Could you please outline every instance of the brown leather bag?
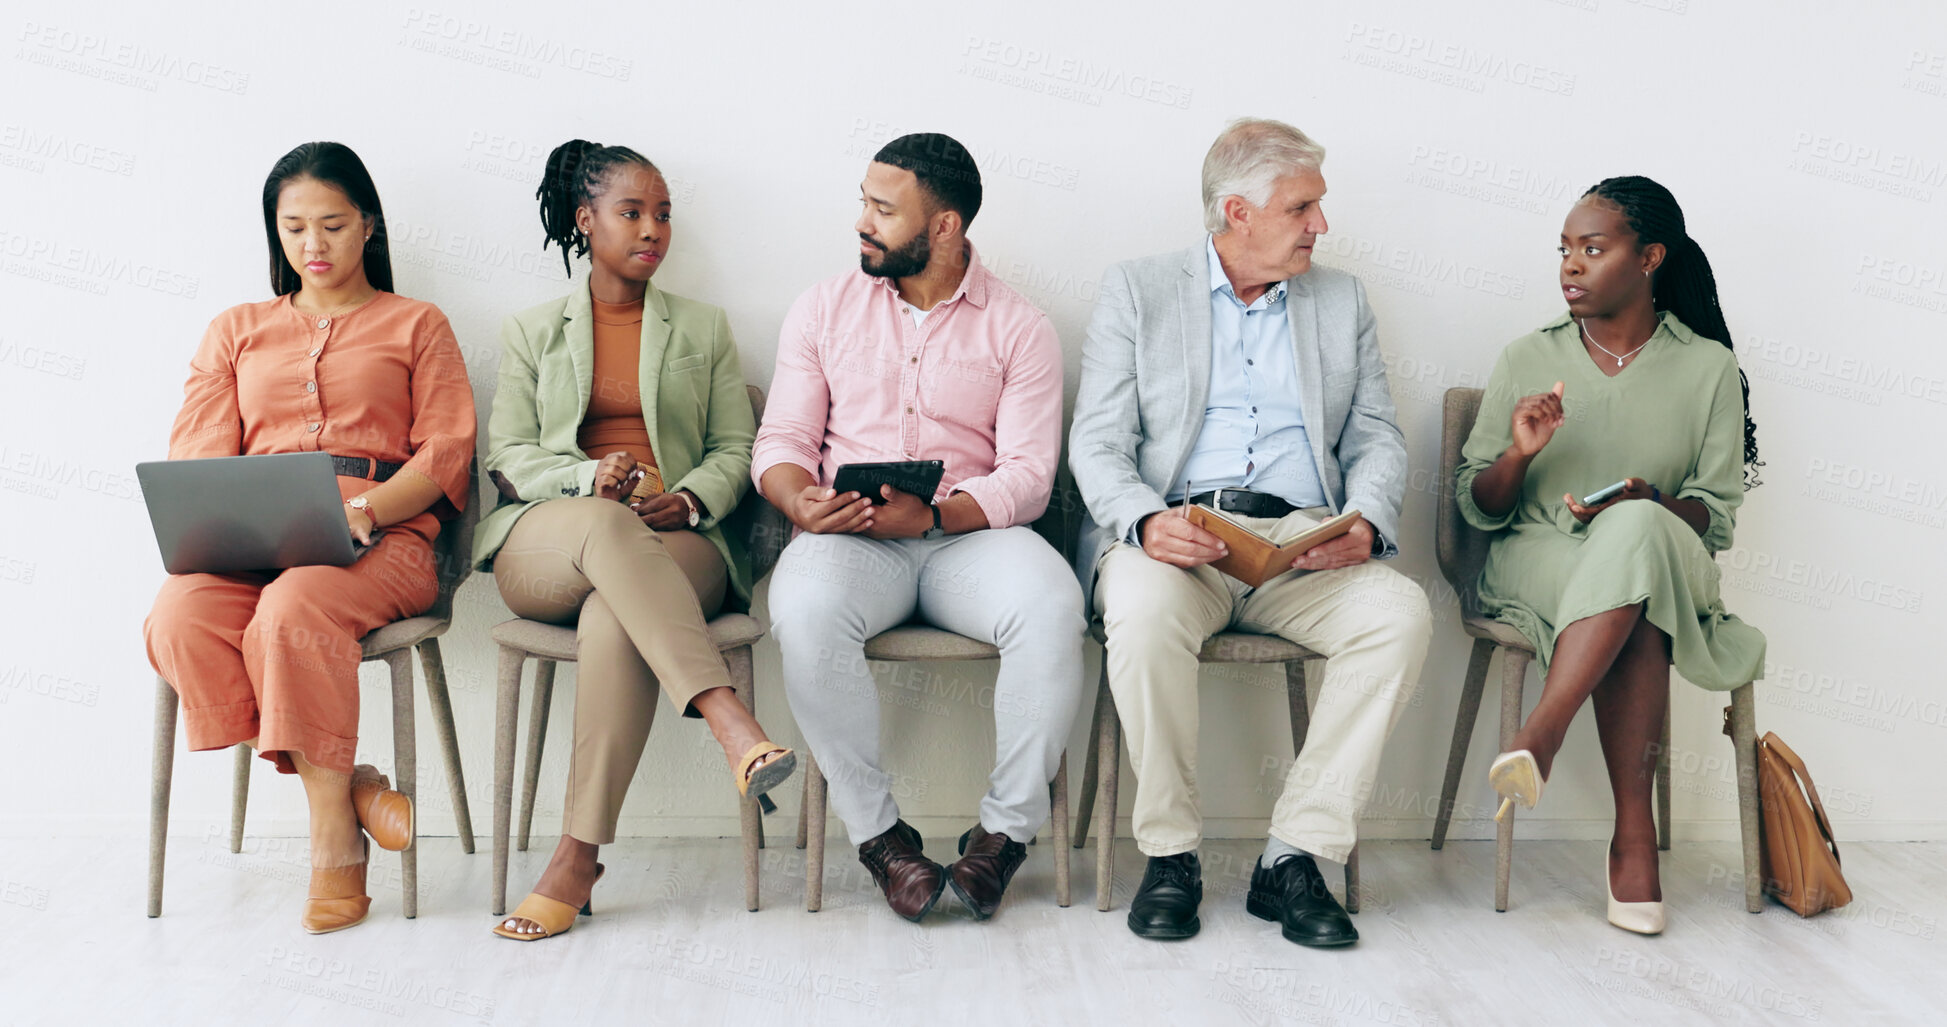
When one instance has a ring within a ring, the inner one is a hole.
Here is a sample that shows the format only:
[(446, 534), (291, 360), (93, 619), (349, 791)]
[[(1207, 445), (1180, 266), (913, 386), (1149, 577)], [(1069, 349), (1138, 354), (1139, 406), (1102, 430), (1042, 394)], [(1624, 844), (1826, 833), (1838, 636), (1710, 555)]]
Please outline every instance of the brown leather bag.
[[(1767, 732), (1757, 743), (1757, 771), (1760, 801), (1761, 870), (1764, 891), (1805, 918), (1849, 903), (1853, 896), (1841, 873), (1840, 856), (1818, 792), (1801, 758), (1773, 733)], [(1724, 733), (1731, 735), (1731, 709), (1726, 707)]]

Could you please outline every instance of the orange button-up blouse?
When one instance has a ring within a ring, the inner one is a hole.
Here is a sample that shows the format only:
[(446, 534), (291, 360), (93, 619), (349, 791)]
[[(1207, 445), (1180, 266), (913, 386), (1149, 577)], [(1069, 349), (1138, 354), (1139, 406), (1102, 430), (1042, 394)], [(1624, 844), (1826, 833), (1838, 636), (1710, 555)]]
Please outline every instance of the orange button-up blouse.
[[(362, 306), (326, 319), (296, 311), (289, 296), (233, 307), (216, 316), (192, 360), (184, 401), (171, 433), (170, 459), (317, 451), (402, 464), (436, 482), (455, 511), (467, 503), (477, 425), (472, 393), (461, 354), (447, 319), (434, 305), (383, 291)], [(430, 543), (438, 531), (438, 518), (430, 511), (388, 528), (417, 534)], [(338, 486), (346, 499), (372, 488), (372, 481), (340, 475)]]

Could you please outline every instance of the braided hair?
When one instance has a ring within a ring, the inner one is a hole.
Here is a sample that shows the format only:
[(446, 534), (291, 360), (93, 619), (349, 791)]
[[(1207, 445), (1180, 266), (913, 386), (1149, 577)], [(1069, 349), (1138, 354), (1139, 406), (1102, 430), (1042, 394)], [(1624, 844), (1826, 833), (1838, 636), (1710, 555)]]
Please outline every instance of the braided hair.
[(576, 209), (590, 203), (605, 191), (608, 175), (617, 168), (630, 165), (643, 167), (660, 175), (659, 169), (643, 155), (625, 146), (607, 146), (575, 138), (555, 148), (548, 157), (543, 180), (536, 193), (545, 235), (543, 250), (550, 244), (560, 247), (565, 271), (572, 277), (571, 257), (586, 255), (590, 241), (576, 224)]
[[(1721, 309), (1714, 273), (1704, 251), (1687, 233), (1683, 212), (1670, 190), (1644, 176), (1621, 176), (1602, 180), (1582, 194), (1599, 198), (1620, 210), (1630, 229), (1638, 235), (1638, 248), (1652, 244), (1663, 244), (1667, 252), (1651, 283), (1654, 309), (1670, 311), (1694, 332), (1732, 349), (1732, 340)], [(1754, 421), (1751, 416), (1748, 379), (1740, 366), (1739, 376), (1744, 402), (1744, 488), (1748, 490), (1762, 484), (1757, 469), (1764, 466), (1758, 455)]]

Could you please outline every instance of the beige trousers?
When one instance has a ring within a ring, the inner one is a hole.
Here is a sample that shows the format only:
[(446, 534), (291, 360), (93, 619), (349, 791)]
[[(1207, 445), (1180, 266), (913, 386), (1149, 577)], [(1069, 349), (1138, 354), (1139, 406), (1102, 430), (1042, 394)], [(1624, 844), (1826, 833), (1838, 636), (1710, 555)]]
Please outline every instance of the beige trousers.
[(726, 568), (711, 541), (692, 531), (655, 532), (622, 503), (591, 497), (550, 500), (531, 508), (519, 519), (494, 559), (494, 575), (503, 599), (517, 616), (559, 624), (576, 622), (579, 652), (573, 750), (563, 830), (583, 843), (612, 843), (626, 792), (645, 746), (660, 689), (685, 716), (696, 716), (689, 703), (707, 689), (732, 686), (726, 667), (707, 630), (706, 619), (720, 608), (726, 588)]
[[(1137, 779), (1132, 823), (1139, 850), (1152, 857), (1195, 850), (1203, 834), (1198, 800), (1198, 651), (1209, 636), (1225, 629), (1279, 635), (1329, 658), (1303, 750), (1296, 755), (1272, 815), (1271, 835), (1326, 859), (1344, 862), (1356, 841), (1358, 815), (1372, 793), (1384, 743), (1413, 695), (1431, 634), (1431, 613), (1422, 588), (1406, 576), (1375, 560), (1331, 571), (1285, 573), (1254, 589), (1209, 566), (1187, 570), (1150, 559), (1141, 548), (1117, 542), (1098, 563), (1094, 603), (1105, 624), (1107, 669)], [(1313, 507), (1278, 519), (1238, 518), (1269, 538), (1286, 539), (1319, 520), (1325, 509)]]

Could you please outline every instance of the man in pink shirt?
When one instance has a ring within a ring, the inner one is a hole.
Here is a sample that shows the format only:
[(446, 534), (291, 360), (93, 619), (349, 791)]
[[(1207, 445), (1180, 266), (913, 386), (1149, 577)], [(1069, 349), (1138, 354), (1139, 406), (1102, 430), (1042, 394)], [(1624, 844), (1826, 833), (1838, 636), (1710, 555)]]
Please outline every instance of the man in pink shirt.
[[(793, 713), (829, 784), (829, 800), (894, 911), (917, 923), (950, 884), (978, 920), (991, 916), (1049, 810), (1048, 790), (1080, 700), (1084, 623), (1079, 585), (1061, 555), (1028, 526), (1048, 505), (1059, 457), (1063, 388), (1060, 344), (1045, 315), (981, 266), (964, 232), (980, 206), (979, 169), (963, 146), (945, 135), (917, 133), (889, 142), (871, 162), (861, 188), (860, 267), (814, 286), (798, 298), (783, 323), (769, 403), (754, 447), (752, 472), (759, 491), (802, 531), (783, 552), (772, 579), (770, 609)], [(901, 819), (879, 756), (879, 698), (862, 651), (867, 638), (914, 619), (996, 645), (1002, 654), (993, 696), (997, 756), (977, 824), (959, 839), (961, 858), (948, 869), (925, 857), (919, 833)], [(886, 485), (876, 497), (831, 488), (837, 468), (855, 462), (942, 460), (945, 470), (935, 494), (916, 497)]]

